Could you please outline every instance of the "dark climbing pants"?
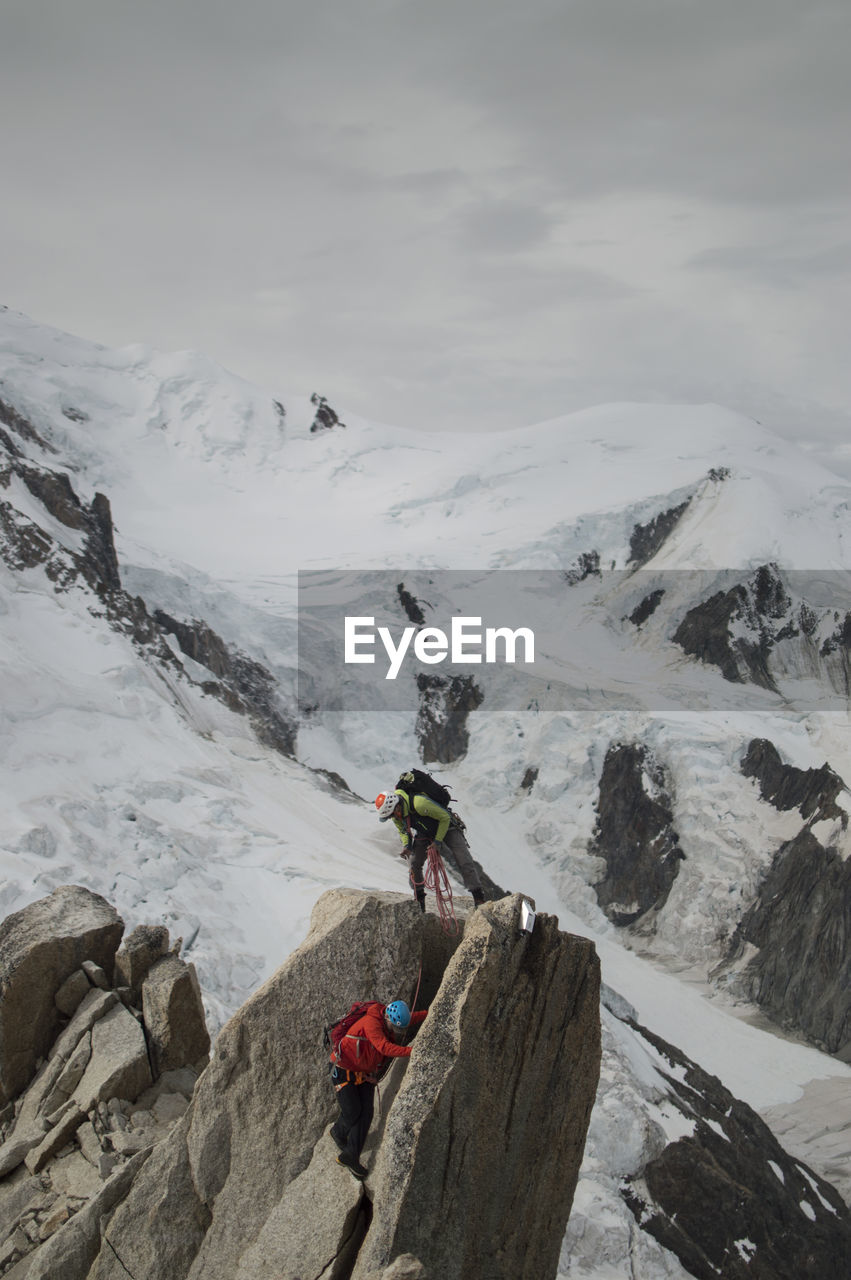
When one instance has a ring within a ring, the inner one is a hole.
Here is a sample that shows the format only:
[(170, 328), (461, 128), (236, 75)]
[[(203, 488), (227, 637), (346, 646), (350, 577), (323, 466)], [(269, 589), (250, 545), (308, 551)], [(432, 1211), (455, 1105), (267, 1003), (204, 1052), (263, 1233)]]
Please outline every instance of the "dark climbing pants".
[[(482, 888), (478, 872), (465, 837), (459, 827), (451, 826), (447, 832), (444, 842), (453, 859), (458, 872), (467, 890), (471, 892)], [(410, 878), (415, 888), (423, 884), (423, 872), (429, 846), (433, 842), (428, 838), (418, 834), (414, 839), (410, 861)], [(417, 896), (424, 891), (420, 889)]]
[(334, 1066), (330, 1072), (340, 1110), (340, 1116), (332, 1128), (332, 1134), (354, 1159), (359, 1159), (373, 1118), (375, 1085), (371, 1083), (356, 1083), (356, 1073)]

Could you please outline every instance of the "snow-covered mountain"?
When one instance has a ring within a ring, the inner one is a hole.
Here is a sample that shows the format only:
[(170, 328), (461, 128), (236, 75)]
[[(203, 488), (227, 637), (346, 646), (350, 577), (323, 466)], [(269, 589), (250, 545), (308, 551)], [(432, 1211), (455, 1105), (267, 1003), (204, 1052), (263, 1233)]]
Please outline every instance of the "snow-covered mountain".
[[(4, 915), (65, 882), (81, 881), (113, 900), (129, 925), (162, 918), (197, 965), (212, 1022), (217, 1026), (302, 938), (317, 893), (334, 884), (402, 890), (405, 870), (367, 800), (419, 757), (458, 795), (474, 852), (495, 884), (532, 894), (538, 907), (598, 942), (606, 983), (644, 1024), (771, 1118), (792, 1151), (849, 1192), (841, 1167), (851, 1145), (849, 963), (849, 655), (851, 627), (851, 485), (760, 425), (715, 406), (609, 405), (518, 431), (465, 435), (415, 432), (352, 419), (329, 427), (307, 395), (273, 401), (202, 356), (99, 347), (0, 311), (0, 756), (3, 760), (0, 903)], [(675, 1142), (684, 1124), (661, 1101), (667, 1087), (627, 1021), (607, 1011), (604, 1076), (564, 1259), (564, 1276), (687, 1275), (681, 1260), (640, 1227), (621, 1182), (640, 1175), (663, 1130)], [(389, 702), (371, 670), (375, 701), (322, 705), (320, 675), (333, 637), (318, 624), (299, 656), (299, 571), (330, 592), (337, 606), (397, 627), (433, 625), (501, 599), (536, 622), (536, 667), (405, 669)], [(321, 696), (304, 715), (305, 670)]]

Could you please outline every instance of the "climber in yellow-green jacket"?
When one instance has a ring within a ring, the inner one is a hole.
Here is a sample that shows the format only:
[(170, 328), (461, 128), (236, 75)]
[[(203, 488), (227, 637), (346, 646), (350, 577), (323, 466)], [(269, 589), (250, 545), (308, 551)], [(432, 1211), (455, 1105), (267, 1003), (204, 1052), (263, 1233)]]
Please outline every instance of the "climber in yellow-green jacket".
[(464, 824), (458, 816), (423, 792), (410, 795), (404, 790), (397, 788), (392, 791), (379, 793), (375, 802), (380, 821), (393, 820), (402, 842), (402, 856), (409, 859), (409, 876), (421, 909), (425, 912), (425, 888), (423, 878), (423, 869), (429, 850), (433, 846), (442, 854), (444, 844), (448, 849), (466, 887), (471, 893), (476, 906), (480, 905), (485, 899), (479, 875), (464, 834)]

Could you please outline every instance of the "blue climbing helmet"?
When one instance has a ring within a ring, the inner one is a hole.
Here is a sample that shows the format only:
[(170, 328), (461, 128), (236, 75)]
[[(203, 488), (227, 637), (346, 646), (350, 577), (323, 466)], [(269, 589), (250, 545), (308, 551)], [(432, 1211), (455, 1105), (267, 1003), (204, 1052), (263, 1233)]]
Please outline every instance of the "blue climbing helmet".
[(411, 1018), (411, 1014), (406, 1002), (399, 1000), (394, 1000), (386, 1006), (385, 1013), (387, 1020), (392, 1026), (400, 1028), (405, 1028), (410, 1024)]

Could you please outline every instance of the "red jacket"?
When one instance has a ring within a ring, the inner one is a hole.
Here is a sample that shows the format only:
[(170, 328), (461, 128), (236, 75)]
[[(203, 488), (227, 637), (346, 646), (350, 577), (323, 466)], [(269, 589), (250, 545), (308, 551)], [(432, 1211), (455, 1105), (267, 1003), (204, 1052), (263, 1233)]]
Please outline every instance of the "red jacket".
[[(384, 1011), (386, 1006), (376, 1005), (366, 1012), (340, 1041), (339, 1052), (340, 1065), (346, 1069), (366, 1074), (376, 1073), (383, 1067), (387, 1058), (410, 1056), (412, 1046), (395, 1043), (387, 1037), (384, 1022)], [(419, 1025), (426, 1018), (427, 1010), (412, 1013), (410, 1026)]]

